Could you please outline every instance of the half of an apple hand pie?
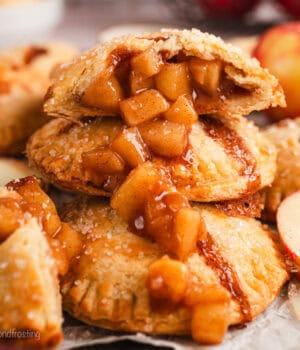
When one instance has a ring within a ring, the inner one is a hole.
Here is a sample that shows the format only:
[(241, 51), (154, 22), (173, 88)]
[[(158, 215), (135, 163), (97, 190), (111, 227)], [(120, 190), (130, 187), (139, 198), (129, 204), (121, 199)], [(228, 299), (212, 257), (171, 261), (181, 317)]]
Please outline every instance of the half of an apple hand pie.
[(36, 218), (31, 218), (23, 225), (15, 230), (0, 247), (0, 301), (1, 305), (0, 322), (0, 330), (2, 334), (0, 338), (0, 343), (7, 342), (10, 344), (15, 343), (40, 348), (51, 348), (61, 342), (63, 336), (61, 327), (63, 322), (60, 291), (59, 290), (58, 275), (57, 266), (44, 233)]
[(246, 218), (234, 218), (226, 215), (212, 205), (194, 205), (193, 209), (201, 215), (207, 228), (207, 235), (204, 240), (199, 240), (192, 254), (182, 261), (177, 260), (165, 255), (165, 250), (142, 234), (128, 228), (127, 224), (109, 205), (107, 201), (94, 197), (79, 197), (64, 208), (62, 218), (80, 235), (85, 247), (80, 256), (62, 280), (62, 291), (64, 308), (73, 316), (89, 324), (110, 329), (157, 334), (192, 334), (193, 338), (202, 343), (217, 343), (221, 341), (229, 325), (242, 323), (252, 320), (274, 300), (288, 276), (283, 258), (271, 232), (257, 220)]
[[(63, 320), (62, 316), (61, 299), (59, 289), (57, 265), (43, 231), (36, 218), (30, 218), (12, 233), (0, 246), (0, 296), (1, 310), (0, 319), (1, 343), (5, 343), (30, 346), (40, 348), (50, 348), (61, 342), (63, 336), (61, 327)], [(14, 194), (10, 193), (0, 199), (1, 210), (5, 199), (8, 204), (9, 199), (13, 200)], [(1, 220), (0, 232), (4, 225), (10, 226), (10, 222)], [(1, 217), (7, 213), (0, 212)], [(0, 196), (4, 195), (3, 189)]]
[(50, 43), (46, 45), (19, 47), (4, 52), (0, 52), (0, 107), (1, 111), (0, 120), (0, 155), (17, 154), (24, 152), (26, 141), (30, 135), (48, 120), (42, 113), (42, 108), (43, 98), (50, 84), (50, 73), (54, 66), (65, 61), (72, 59), (77, 52), (76, 49), (68, 45), (60, 43)]
[(144, 35), (129, 35), (114, 39), (89, 51), (69, 64), (54, 81), (47, 94), (44, 109), (47, 115), (72, 119), (84, 116), (112, 116), (120, 114), (128, 125), (133, 126), (164, 114), (166, 119), (177, 122), (180, 118), (180, 110), (184, 109), (190, 116), (183, 121), (187, 124), (199, 115), (214, 113), (228, 117), (248, 114), (252, 111), (265, 109), (270, 106), (285, 105), (283, 93), (278, 81), (259, 65), (258, 61), (245, 55), (238, 49), (216, 37), (194, 29), (192, 30), (164, 30), (160, 32)]
[(140, 124), (134, 127), (126, 127), (120, 118), (104, 118), (98, 117), (81, 119), (80, 123), (58, 119), (53, 120), (35, 133), (27, 145), (27, 151), (30, 162), (47, 180), (66, 189), (94, 195), (110, 196), (119, 187), (131, 170), (147, 161), (166, 169), (177, 190), (185, 194), (189, 200), (206, 202), (227, 200), (239, 198), (252, 194), (272, 183), (276, 169), (276, 152), (274, 147), (258, 130), (253, 124), (242, 117), (236, 117), (232, 120), (225, 117), (204, 116), (187, 128), (185, 125), (159, 119)]
[(53, 202), (40, 187), (36, 178), (31, 176), (10, 182), (4, 187), (0, 187), (0, 300), (1, 307), (0, 320), (0, 330), (2, 334), (0, 342), (6, 342), (20, 346), (24, 346), (40, 348), (51, 348), (59, 344), (63, 336), (61, 327), (63, 322), (58, 278), (67, 273), (72, 262), (82, 249), (81, 235), (75, 231), (66, 223), (61, 222)]

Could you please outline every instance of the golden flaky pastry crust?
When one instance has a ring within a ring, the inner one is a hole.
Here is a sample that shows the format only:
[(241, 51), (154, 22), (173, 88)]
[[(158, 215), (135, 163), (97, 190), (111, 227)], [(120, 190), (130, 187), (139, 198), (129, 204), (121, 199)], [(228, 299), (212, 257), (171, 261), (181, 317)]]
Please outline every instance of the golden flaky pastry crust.
[(271, 187), (266, 188), (263, 192), (265, 199), (265, 203), (264, 218), (275, 222), (275, 217), (277, 209), (282, 200), (294, 192), (300, 190), (300, 118), (293, 120), (284, 120), (265, 129), (264, 134), (267, 137), (274, 143), (278, 151), (277, 164), (277, 170), (275, 179)]
[[(59, 291), (56, 263), (53, 257), (44, 234), (36, 219), (32, 218), (23, 226), (17, 229), (5, 242), (0, 245), (0, 301), (1, 305), (0, 322), (0, 330), (8, 333), (7, 339), (2, 336), (0, 342), (14, 341), (18, 344), (25, 344), (31, 347), (36, 346), (39, 348), (51, 347), (56, 345), (62, 340), (62, 322), (61, 297)], [(1, 193), (6, 197), (13, 191), (1, 190)], [(12, 331), (21, 332), (17, 335), (13, 336)]]
[(265, 109), (271, 106), (284, 106), (285, 102), (282, 90), (276, 78), (269, 74), (267, 70), (261, 68), (257, 60), (250, 58), (239, 49), (229, 44), (225, 44), (221, 39), (207, 33), (203, 33), (198, 30), (164, 30), (156, 33), (141, 35), (129, 35), (114, 39), (87, 52), (62, 69), (47, 94), (44, 110), (48, 115), (56, 117), (64, 117), (72, 119), (84, 116), (108, 116), (108, 113), (96, 108), (85, 107), (80, 100), (84, 90), (99, 76), (105, 74), (112, 69), (112, 54), (128, 52), (139, 53), (151, 48), (158, 52), (168, 52), (170, 58), (181, 52), (187, 56), (193, 56), (208, 60), (218, 59), (224, 63), (225, 74), (235, 85), (245, 89), (248, 93), (238, 94), (232, 94), (228, 97), (217, 100), (207, 109), (202, 113), (216, 113), (228, 116), (237, 115), (248, 115), (251, 111)]
[[(231, 120), (225, 117), (212, 118), (203, 116), (191, 128), (191, 133), (189, 137), (190, 150), (188, 163), (180, 158), (176, 158), (169, 160), (154, 156), (152, 160), (155, 164), (166, 166), (171, 175), (177, 189), (187, 195), (191, 200), (208, 202), (226, 200), (243, 197), (253, 193), (273, 182), (275, 171), (276, 153), (273, 145), (260, 134), (257, 128), (243, 117), (236, 117)], [(124, 127), (121, 120), (116, 118), (97, 118), (83, 120), (83, 125), (60, 119), (53, 120), (35, 133), (27, 145), (27, 151), (31, 166), (35, 168), (49, 181), (69, 190), (82, 192), (88, 194), (110, 196), (111, 193), (103, 190), (102, 184), (98, 185), (88, 171), (84, 169), (82, 161), (82, 154), (99, 146), (108, 145), (120, 130)]]
[[(74, 201), (64, 208), (62, 218), (81, 234), (85, 244), (85, 249), (66, 277), (62, 281), (63, 307), (73, 316), (89, 324), (116, 330), (137, 331), (153, 334), (190, 334), (190, 311), (183, 307), (177, 307), (165, 313), (161, 310), (156, 310), (150, 302), (146, 282), (149, 265), (163, 255), (156, 244), (134, 234), (129, 231), (126, 224), (109, 206), (107, 202), (98, 198), (84, 197)], [(213, 206), (203, 205), (196, 205), (195, 208), (200, 211), (207, 227), (211, 246), (205, 241), (202, 245), (203, 254), (194, 253), (184, 262), (195, 279), (204, 286), (219, 285), (221, 279), (234, 282), (222, 285), (235, 291), (235, 297), (231, 296), (228, 318), (229, 324), (235, 324), (252, 319), (261, 312), (274, 300), (283, 284), (288, 278), (283, 258), (274, 240), (273, 234), (259, 222), (253, 219), (245, 219), (228, 217)], [(218, 276), (219, 271), (227, 271)]]
[(24, 150), (26, 141), (32, 133), (47, 121), (47, 118), (41, 113), (43, 98), (50, 84), (49, 75), (55, 65), (71, 59), (77, 51), (73, 47), (60, 43), (51, 43), (46, 45), (36, 46), (31, 46), (15, 48), (8, 51), (0, 53), (0, 108), (1, 112), (0, 119), (0, 154), (13, 154), (20, 153)]

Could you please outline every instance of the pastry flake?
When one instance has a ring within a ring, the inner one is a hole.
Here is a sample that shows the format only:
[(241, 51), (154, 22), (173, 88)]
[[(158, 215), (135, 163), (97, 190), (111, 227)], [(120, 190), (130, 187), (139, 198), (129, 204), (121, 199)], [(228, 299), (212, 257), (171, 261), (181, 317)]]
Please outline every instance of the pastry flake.
[[(62, 71), (48, 91), (44, 107), (45, 112), (51, 116), (72, 119), (84, 116), (114, 116), (120, 114), (129, 125), (135, 125), (141, 122), (141, 115), (148, 119), (154, 118), (166, 111), (168, 102), (173, 103), (183, 96), (193, 98), (194, 108), (198, 115), (210, 114), (214, 113), (228, 117), (248, 114), (252, 111), (265, 109), (270, 106), (285, 105), (283, 93), (276, 79), (260, 66), (257, 60), (251, 59), (240, 50), (212, 35), (194, 30), (166, 30), (146, 35), (129, 35), (114, 39), (91, 50), (75, 60)], [(151, 97), (145, 100), (144, 96), (152, 91)], [(139, 106), (138, 118), (134, 109)]]

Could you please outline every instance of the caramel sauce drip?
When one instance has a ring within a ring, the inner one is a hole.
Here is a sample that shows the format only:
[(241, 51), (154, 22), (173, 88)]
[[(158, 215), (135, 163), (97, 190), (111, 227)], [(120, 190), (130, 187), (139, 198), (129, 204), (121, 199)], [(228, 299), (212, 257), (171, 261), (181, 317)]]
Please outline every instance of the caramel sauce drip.
[(222, 286), (224, 286), (231, 294), (234, 299), (239, 302), (242, 315), (243, 315), (243, 321), (246, 322), (252, 320), (251, 314), (251, 310), (249, 302), (247, 297), (243, 291), (239, 283), (238, 277), (234, 270), (221, 254), (217, 246), (212, 237), (208, 232), (206, 240), (198, 241), (197, 245), (200, 252), (205, 258), (207, 265), (213, 269), (216, 273)]
[(242, 164), (240, 175), (247, 177), (248, 183), (247, 190), (252, 192), (256, 192), (260, 184), (260, 175), (256, 173), (256, 161), (255, 159), (245, 144), (242, 138), (233, 130), (224, 125), (220, 120), (206, 115), (202, 115), (200, 119), (204, 127), (204, 131), (214, 140), (223, 146), (225, 151), (228, 155)]
[(119, 47), (111, 52), (110, 56), (108, 57), (109, 65), (113, 69), (117, 67), (120, 63), (125, 62), (131, 59), (136, 53), (133, 51), (128, 50), (125, 46), (123, 47)]
[(263, 207), (262, 203), (261, 194), (257, 192), (250, 195), (239, 199), (224, 201), (214, 203), (216, 207), (228, 216), (239, 217), (249, 217), (260, 218)]

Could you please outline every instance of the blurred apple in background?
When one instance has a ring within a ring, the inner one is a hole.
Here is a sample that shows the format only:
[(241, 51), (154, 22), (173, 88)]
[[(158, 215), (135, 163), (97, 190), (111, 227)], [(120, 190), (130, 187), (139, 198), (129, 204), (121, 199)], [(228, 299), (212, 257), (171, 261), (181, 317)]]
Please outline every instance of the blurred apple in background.
[(286, 118), (294, 118), (300, 116), (300, 22), (293, 22), (281, 25), (272, 28), (264, 33), (259, 39), (253, 54), (260, 62), (262, 66), (269, 69), (269, 71), (277, 77), (284, 90), (287, 103), (287, 108), (278, 108), (270, 109), (268, 112), (271, 118), (275, 120), (278, 120)]
[(278, 0), (279, 3), (286, 9), (289, 14), (296, 17), (300, 17), (300, 1), (298, 0)]
[(259, 0), (198, 0), (203, 10), (208, 14), (216, 16), (231, 16), (235, 17), (243, 15), (254, 8), (254, 6), (258, 4)]

